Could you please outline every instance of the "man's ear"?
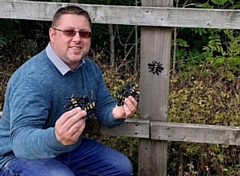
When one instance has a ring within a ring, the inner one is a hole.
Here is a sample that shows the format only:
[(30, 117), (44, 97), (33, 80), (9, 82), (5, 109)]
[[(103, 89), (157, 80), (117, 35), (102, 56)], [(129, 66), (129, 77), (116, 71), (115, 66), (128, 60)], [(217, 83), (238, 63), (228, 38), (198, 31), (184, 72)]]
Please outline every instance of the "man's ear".
[(49, 35), (50, 41), (52, 41), (55, 35), (55, 30), (54, 29), (50, 27), (49, 30)]

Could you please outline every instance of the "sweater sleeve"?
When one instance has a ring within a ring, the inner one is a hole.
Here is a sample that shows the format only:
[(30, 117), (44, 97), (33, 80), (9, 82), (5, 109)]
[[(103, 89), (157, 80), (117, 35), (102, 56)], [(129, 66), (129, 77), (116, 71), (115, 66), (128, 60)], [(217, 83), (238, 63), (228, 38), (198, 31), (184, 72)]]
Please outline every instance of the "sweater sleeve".
[(39, 83), (38, 81), (35, 81), (29, 77), (25, 79), (24, 78), (20, 81), (16, 79), (12, 79), (13, 84), (10, 83), (10, 86), (7, 94), (8, 104), (9, 104), (11, 137), (12, 147), (14, 154), (19, 157), (30, 159), (35, 159), (52, 158), (60, 154), (60, 153), (70, 151), (74, 149), (79, 145), (80, 141), (72, 146), (65, 146), (58, 142), (55, 136), (55, 131), (53, 127), (47, 129), (43, 129), (45, 123), (49, 113), (50, 109), (50, 102), (48, 94), (44, 89)]

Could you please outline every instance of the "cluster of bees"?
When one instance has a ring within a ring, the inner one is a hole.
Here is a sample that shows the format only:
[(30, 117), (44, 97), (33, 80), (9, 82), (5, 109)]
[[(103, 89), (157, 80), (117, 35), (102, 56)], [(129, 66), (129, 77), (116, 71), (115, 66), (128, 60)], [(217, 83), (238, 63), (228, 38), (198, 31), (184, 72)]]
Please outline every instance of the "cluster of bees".
[(95, 116), (95, 101), (91, 101), (88, 96), (83, 96), (79, 97), (77, 94), (76, 96), (72, 95), (71, 97), (67, 97), (66, 104), (64, 107), (64, 110), (67, 111), (74, 109), (72, 108), (80, 107), (81, 109), (86, 111), (88, 116), (89, 118), (90, 116), (90, 118)]
[(129, 97), (130, 96), (134, 97), (137, 101), (139, 101), (140, 95), (140, 93), (139, 88), (137, 84), (128, 84), (124, 86), (121, 90), (117, 91), (116, 95), (115, 96), (117, 100), (117, 106), (123, 106), (125, 98)]
[[(67, 111), (74, 109), (72, 108), (80, 107), (81, 109), (86, 111), (89, 118), (96, 116), (95, 115), (95, 110), (96, 112), (95, 105), (96, 107), (95, 101), (91, 101), (88, 96), (83, 96), (79, 97), (77, 94), (76, 96), (72, 95), (72, 96), (67, 98), (66, 103), (65, 107), (64, 105), (64, 110)], [(126, 84), (121, 90), (117, 91), (116, 95), (115, 96), (117, 102), (117, 106), (123, 106), (125, 98), (132, 96), (138, 101), (139, 101), (139, 98), (140, 94), (138, 86), (134, 84)]]
[[(95, 110), (96, 112), (95, 105), (96, 107), (95, 101), (90, 100), (88, 96), (83, 96), (79, 97), (77, 94), (76, 96), (72, 95), (72, 96), (67, 98), (66, 105), (64, 106), (64, 110), (67, 111), (71, 110), (76, 107), (79, 107), (87, 112), (88, 117), (94, 117), (95, 115)], [(117, 106), (123, 106), (125, 98), (129, 97), (130, 96), (134, 97), (139, 102), (140, 94), (139, 88), (137, 84), (127, 84), (116, 93), (115, 97), (117, 102)], [(152, 63), (148, 63), (149, 72), (159, 75), (159, 73), (161, 73), (164, 68), (163, 68), (161, 63), (156, 61), (152, 61)]]

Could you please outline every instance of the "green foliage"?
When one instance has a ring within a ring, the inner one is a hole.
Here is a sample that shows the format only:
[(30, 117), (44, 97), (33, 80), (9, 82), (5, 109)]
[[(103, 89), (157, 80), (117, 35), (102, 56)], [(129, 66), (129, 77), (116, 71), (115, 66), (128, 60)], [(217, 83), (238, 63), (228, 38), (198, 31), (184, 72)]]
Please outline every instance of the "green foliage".
[[(205, 124), (231, 126), (240, 126), (240, 80), (236, 77), (235, 72), (230, 65), (226, 66), (216, 67), (206, 64), (202, 68), (196, 67), (192, 67), (189, 71), (188, 77), (181, 74), (173, 75), (170, 83), (171, 92), (169, 96), (169, 121), (185, 123)], [(218, 145), (208, 144), (204, 144), (181, 142), (169, 142), (169, 153), (168, 166), (170, 175), (196, 175), (216, 175), (220, 176), (231, 175), (240, 175), (239, 159), (240, 155), (239, 156), (240, 148), (237, 146)]]
[[(202, 65), (203, 62), (208, 61), (216, 66), (230, 63), (236, 67), (238, 67), (239, 63), (239, 32), (236, 30), (226, 30), (206, 28), (195, 28), (191, 29), (187, 28), (178, 28), (177, 35), (177, 46), (175, 62), (174, 68), (177, 70), (188, 70), (189, 66)], [(236, 9), (240, 6), (238, 1), (230, 0), (213, 0), (207, 1), (191, 0), (191, 3), (184, 0), (180, 0), (178, 3), (179, 7), (204, 8), (213, 9)], [(181, 74), (187, 74), (185, 71)], [(199, 53), (199, 56), (195, 55)]]
[(13, 39), (17, 36), (17, 30), (15, 30), (16, 27), (19, 22), (19, 20), (8, 20), (0, 19), (0, 47), (2, 47), (8, 44), (7, 43), (7, 42)]
[[(236, 72), (240, 66), (240, 42), (239, 31), (235, 30), (227, 29), (224, 30), (220, 29), (207, 29), (197, 28), (195, 29), (191, 29), (191, 33), (196, 40), (189, 40), (187, 36), (188, 36), (188, 32), (184, 31), (185, 29), (179, 29), (183, 31), (179, 32), (179, 37), (177, 40), (177, 45), (176, 56), (177, 62), (176, 69), (182, 72), (182, 74), (189, 75), (185, 72), (190, 67), (196, 67), (194, 66), (202, 67), (203, 63), (207, 61), (215, 67), (221, 66), (225, 66), (229, 67), (230, 65)], [(194, 35), (192, 34), (194, 31)]]
[(238, 69), (240, 65), (240, 45), (239, 41), (240, 39), (239, 34), (237, 31), (226, 29), (228, 30), (215, 30), (209, 37), (209, 41), (207, 45), (203, 47), (204, 53), (203, 53), (207, 61), (216, 66), (226, 65), (232, 65), (234, 70)]
[(216, 5), (223, 5), (229, 0), (212, 0), (210, 1)]

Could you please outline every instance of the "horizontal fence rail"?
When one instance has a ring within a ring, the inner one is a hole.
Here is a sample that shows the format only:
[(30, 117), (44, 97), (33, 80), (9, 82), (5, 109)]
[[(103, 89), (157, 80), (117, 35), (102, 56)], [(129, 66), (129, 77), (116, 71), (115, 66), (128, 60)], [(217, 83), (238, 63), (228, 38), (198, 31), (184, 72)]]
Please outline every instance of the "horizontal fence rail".
[[(172, 141), (193, 142), (200, 143), (218, 144), (235, 145), (240, 145), (240, 127), (234, 127), (213, 125), (193, 124), (179, 123), (167, 122), (163, 122), (144, 120), (127, 119), (122, 125), (111, 129), (104, 127), (100, 127), (100, 134), (105, 135), (116, 136), (120, 136), (140, 138), (151, 139), (153, 140)], [(2, 112), (0, 112), (0, 117), (1, 119)]]
[(162, 122), (151, 122), (151, 139), (158, 140), (178, 141), (187, 142), (205, 143), (214, 144), (240, 145), (240, 129), (239, 127), (235, 127), (216, 125), (210, 125), (196, 124), (184, 123)]
[[(175, 27), (208, 28), (235, 29), (240, 29), (240, 10), (203, 9), (197, 8), (179, 8), (157, 7), (129, 6), (121, 6), (82, 4), (76, 4), (87, 10), (92, 18), (93, 23), (108, 24), (136, 25), (143, 26)], [(44, 2), (18, 1), (4, 0), (0, 0), (0, 18), (11, 19), (41, 20), (46, 21), (50, 21), (55, 11), (60, 7), (68, 5), (70, 3)]]

